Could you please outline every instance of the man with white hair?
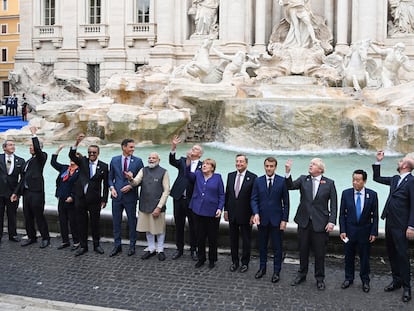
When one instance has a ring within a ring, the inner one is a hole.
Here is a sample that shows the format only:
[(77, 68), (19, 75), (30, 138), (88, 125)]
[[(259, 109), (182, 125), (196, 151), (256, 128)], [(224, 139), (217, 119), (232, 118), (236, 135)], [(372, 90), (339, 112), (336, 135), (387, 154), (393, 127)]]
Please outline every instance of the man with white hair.
[(294, 219), (298, 226), (299, 253), (300, 259), (300, 267), (296, 277), (290, 285), (295, 286), (305, 281), (308, 270), (309, 258), (311, 247), (315, 257), (315, 273), (316, 285), (318, 290), (325, 290), (325, 285), (324, 281), (325, 275), (325, 262), (326, 248), (329, 236), (329, 232), (333, 231), (337, 216), (337, 194), (334, 181), (322, 175), (325, 170), (325, 165), (320, 158), (315, 158), (311, 160), (309, 167), (308, 175), (302, 175), (294, 181), (292, 181), (291, 173), (292, 160), (288, 160), (285, 165), (286, 175), (286, 185), (289, 190), (300, 190), (301, 196), (299, 205)]
[[(146, 232), (146, 237), (148, 244), (147, 249), (141, 258), (144, 260), (156, 255), (158, 252), (158, 259), (163, 262), (166, 258), (164, 251), (164, 244), (166, 228), (165, 219), (166, 202), (170, 191), (170, 187), (169, 176), (167, 170), (159, 166), (160, 161), (160, 157), (158, 153), (154, 152), (148, 156), (148, 165), (140, 170), (133, 179), (132, 172), (126, 173), (129, 181), (132, 186), (141, 186), (140, 195), (137, 231), (142, 232)], [(157, 238), (157, 248), (155, 244), (155, 235)]]

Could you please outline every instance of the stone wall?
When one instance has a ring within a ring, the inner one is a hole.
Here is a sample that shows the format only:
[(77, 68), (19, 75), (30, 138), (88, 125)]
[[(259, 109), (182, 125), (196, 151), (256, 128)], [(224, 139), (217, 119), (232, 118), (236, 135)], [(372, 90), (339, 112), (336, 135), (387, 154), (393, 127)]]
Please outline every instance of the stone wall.
[[(286, 252), (297, 252), (297, 232), (296, 225), (289, 224), (283, 238), (284, 250)], [(341, 255), (344, 255), (343, 243), (339, 238), (339, 233), (336, 229), (330, 236), (328, 244), (328, 254)], [(380, 230), (379, 236), (376, 242), (372, 245), (371, 254), (374, 257), (387, 257), (383, 230)], [(101, 233), (102, 237), (113, 238), (112, 216), (104, 214), (101, 217)], [(230, 249), (228, 224), (222, 220), (220, 224), (219, 243), (219, 248)], [(50, 232), (60, 232), (59, 225), (58, 215), (56, 210), (46, 210), (46, 217), (49, 227)], [(166, 224), (167, 224), (166, 243), (175, 244), (175, 227), (173, 217), (167, 215)], [(257, 227), (254, 226), (252, 236), (252, 250), (254, 255), (258, 255), (258, 242)], [(24, 229), (24, 220), (21, 206), (18, 210), (17, 225), (18, 229)], [(127, 221), (124, 215), (122, 230), (122, 239), (128, 239)], [(145, 243), (145, 235), (141, 232), (138, 236), (138, 240)], [(189, 241), (188, 236), (188, 231), (185, 229), (185, 241)], [(414, 247), (410, 247), (411, 256), (414, 256)], [(410, 242), (412, 246), (414, 246), (414, 242)], [(5, 222), (5, 227), (8, 225)]]

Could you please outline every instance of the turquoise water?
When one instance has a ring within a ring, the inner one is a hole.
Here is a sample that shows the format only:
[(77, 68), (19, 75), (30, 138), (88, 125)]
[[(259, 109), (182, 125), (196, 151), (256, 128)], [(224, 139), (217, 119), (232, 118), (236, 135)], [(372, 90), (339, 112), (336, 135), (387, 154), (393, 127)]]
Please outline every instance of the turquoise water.
[[(326, 165), (326, 171), (324, 175), (335, 181), (338, 193), (338, 205), (343, 190), (352, 186), (351, 173), (356, 169), (363, 169), (367, 171), (368, 175), (367, 187), (377, 191), (379, 195), (379, 208), (381, 213), (388, 194), (388, 187), (377, 183), (372, 180), (372, 164), (375, 160), (375, 152), (369, 152), (361, 150), (333, 150), (322, 152), (315, 152), (297, 151), (293, 152), (285, 151), (281, 152), (249, 149), (242, 150), (215, 143), (203, 144), (204, 152), (203, 158), (209, 157), (216, 160), (217, 166), (216, 172), (222, 174), (224, 182), (228, 173), (234, 170), (235, 154), (243, 152), (249, 157), (249, 169), (260, 176), (264, 174), (263, 162), (266, 156), (275, 156), (278, 161), (277, 174), (284, 176), (284, 165), (287, 159), (293, 159), (292, 174), (294, 179), (302, 174), (307, 174), (308, 166), (311, 159), (318, 156), (323, 159)], [(52, 168), (50, 164), (51, 155), (55, 152), (57, 146), (46, 145), (44, 149), (48, 154), (48, 162), (45, 168), (46, 204), (50, 210), (57, 207), (57, 200), (54, 196), (55, 186), (55, 180), (58, 172)], [(177, 169), (169, 165), (168, 160), (170, 145), (158, 145), (154, 146), (136, 146), (135, 155), (141, 157), (145, 163), (150, 152), (158, 152), (161, 157), (161, 165), (169, 171), (171, 185), (177, 176)], [(397, 162), (401, 155), (395, 153), (387, 156), (383, 161), (382, 172), (384, 176), (392, 175), (396, 173)], [(120, 147), (107, 147), (103, 146), (99, 159), (109, 164), (112, 157), (121, 153)], [(293, 223), (293, 219), (299, 200), (299, 191), (290, 191), (291, 209), (289, 221)], [(29, 158), (28, 146), (18, 145), (16, 149), (16, 154), (25, 158)], [(67, 155), (70, 147), (65, 147), (58, 156), (59, 163), (68, 163), (69, 159)], [(184, 155), (191, 146), (190, 144), (182, 144), (177, 147), (177, 156)], [(167, 203), (167, 214), (172, 215), (172, 200), (170, 197)], [(103, 213), (111, 213), (111, 205), (110, 200)], [(87, 147), (80, 147), (79, 150), (82, 154), (86, 154)], [(384, 227), (384, 223), (380, 220), (380, 227)]]

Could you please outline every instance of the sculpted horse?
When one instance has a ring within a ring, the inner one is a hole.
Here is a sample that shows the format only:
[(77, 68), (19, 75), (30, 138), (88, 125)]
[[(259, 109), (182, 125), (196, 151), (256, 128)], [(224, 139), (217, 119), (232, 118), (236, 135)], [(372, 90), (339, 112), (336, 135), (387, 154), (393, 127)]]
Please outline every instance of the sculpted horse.
[(374, 60), (368, 57), (368, 50), (370, 46), (370, 40), (362, 40), (352, 44), (350, 52), (345, 56), (344, 62), (343, 75), (344, 73), (343, 82), (343, 86), (352, 86), (356, 91), (360, 91), (363, 88), (367, 86), (370, 78), (370, 72), (373, 72), (376, 67), (376, 64)]

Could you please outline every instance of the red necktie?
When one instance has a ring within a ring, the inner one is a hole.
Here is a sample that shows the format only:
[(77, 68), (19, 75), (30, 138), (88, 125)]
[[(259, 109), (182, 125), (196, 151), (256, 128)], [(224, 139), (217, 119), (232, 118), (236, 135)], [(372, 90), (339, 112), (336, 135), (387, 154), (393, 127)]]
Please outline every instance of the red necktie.
[(123, 168), (124, 172), (127, 172), (128, 166), (128, 159), (126, 156), (124, 159), (124, 163)]

